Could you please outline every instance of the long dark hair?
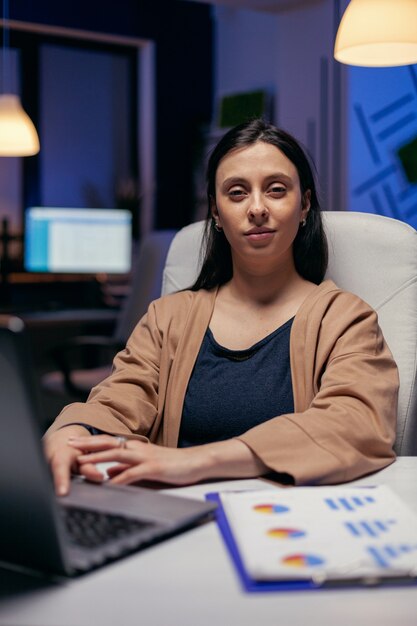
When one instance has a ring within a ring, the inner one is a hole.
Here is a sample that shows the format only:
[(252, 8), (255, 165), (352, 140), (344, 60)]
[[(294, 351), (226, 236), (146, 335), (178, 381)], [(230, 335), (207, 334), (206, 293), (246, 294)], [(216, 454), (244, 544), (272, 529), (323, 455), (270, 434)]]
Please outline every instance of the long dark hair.
[(223, 232), (215, 230), (211, 212), (211, 205), (215, 200), (215, 185), (216, 173), (221, 160), (232, 150), (250, 146), (260, 141), (273, 145), (281, 151), (295, 166), (299, 177), (302, 196), (310, 190), (310, 206), (304, 227), (300, 227), (293, 243), (293, 251), (295, 268), (302, 277), (317, 284), (323, 280), (328, 260), (327, 242), (322, 223), (320, 208), (313, 172), (308, 159), (300, 145), (291, 135), (261, 119), (255, 119), (234, 127), (224, 135), (212, 151), (208, 163), (206, 176), (208, 208), (204, 237), (205, 253), (200, 273), (191, 290), (210, 289), (228, 282), (233, 275), (231, 248)]

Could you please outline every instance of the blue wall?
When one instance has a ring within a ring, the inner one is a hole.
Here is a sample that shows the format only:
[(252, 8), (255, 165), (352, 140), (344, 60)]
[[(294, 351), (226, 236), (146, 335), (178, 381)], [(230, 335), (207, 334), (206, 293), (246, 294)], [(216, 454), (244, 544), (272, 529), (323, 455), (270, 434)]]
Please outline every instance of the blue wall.
[[(24, 0), (13, 0), (9, 17), (14, 20), (149, 39), (156, 43), (156, 78), (155, 82), (156, 100), (156, 175), (157, 181), (155, 227), (160, 228), (177, 228), (189, 222), (193, 211), (194, 198), (190, 173), (192, 169), (201, 126), (210, 122), (212, 115), (212, 35), (211, 6), (179, 0), (126, 0), (119, 2), (112, 0), (61, 0), (38, 0), (31, 2)], [(39, 61), (36, 42), (23, 55), (22, 68), (25, 78), (22, 93), (23, 105), (39, 129)], [(23, 202), (26, 206), (40, 204), (40, 158), (36, 156), (24, 160), (24, 192)], [(11, 32), (11, 44), (20, 47), (19, 35)]]

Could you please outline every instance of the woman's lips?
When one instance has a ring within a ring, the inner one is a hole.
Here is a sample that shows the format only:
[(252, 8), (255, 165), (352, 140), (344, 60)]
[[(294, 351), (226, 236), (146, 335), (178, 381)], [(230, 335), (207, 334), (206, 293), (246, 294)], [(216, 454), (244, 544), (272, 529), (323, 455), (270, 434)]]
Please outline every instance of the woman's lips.
[(251, 230), (253, 231), (248, 231), (245, 235), (249, 240), (256, 241), (260, 241), (269, 240), (274, 235), (275, 231), (273, 230)]

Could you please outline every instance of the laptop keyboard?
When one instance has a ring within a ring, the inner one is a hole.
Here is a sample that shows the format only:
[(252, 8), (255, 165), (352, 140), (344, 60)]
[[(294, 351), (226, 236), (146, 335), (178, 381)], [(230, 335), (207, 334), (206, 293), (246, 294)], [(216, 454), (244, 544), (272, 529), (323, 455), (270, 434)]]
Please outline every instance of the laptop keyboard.
[(145, 522), (118, 515), (108, 513), (104, 513), (94, 510), (69, 506), (61, 507), (65, 524), (71, 543), (84, 548), (96, 548), (105, 544), (138, 532), (156, 525), (151, 522)]

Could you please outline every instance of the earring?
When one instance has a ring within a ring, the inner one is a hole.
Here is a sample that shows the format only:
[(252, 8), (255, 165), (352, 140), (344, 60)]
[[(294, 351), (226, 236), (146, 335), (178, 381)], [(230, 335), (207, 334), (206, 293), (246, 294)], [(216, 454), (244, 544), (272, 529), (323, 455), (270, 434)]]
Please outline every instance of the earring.
[(219, 222), (214, 221), (214, 228), (215, 228), (217, 232), (221, 232), (222, 230), (222, 229), (218, 223)]
[(301, 226), (304, 227), (306, 226), (306, 218), (304, 218), (301, 222)]

